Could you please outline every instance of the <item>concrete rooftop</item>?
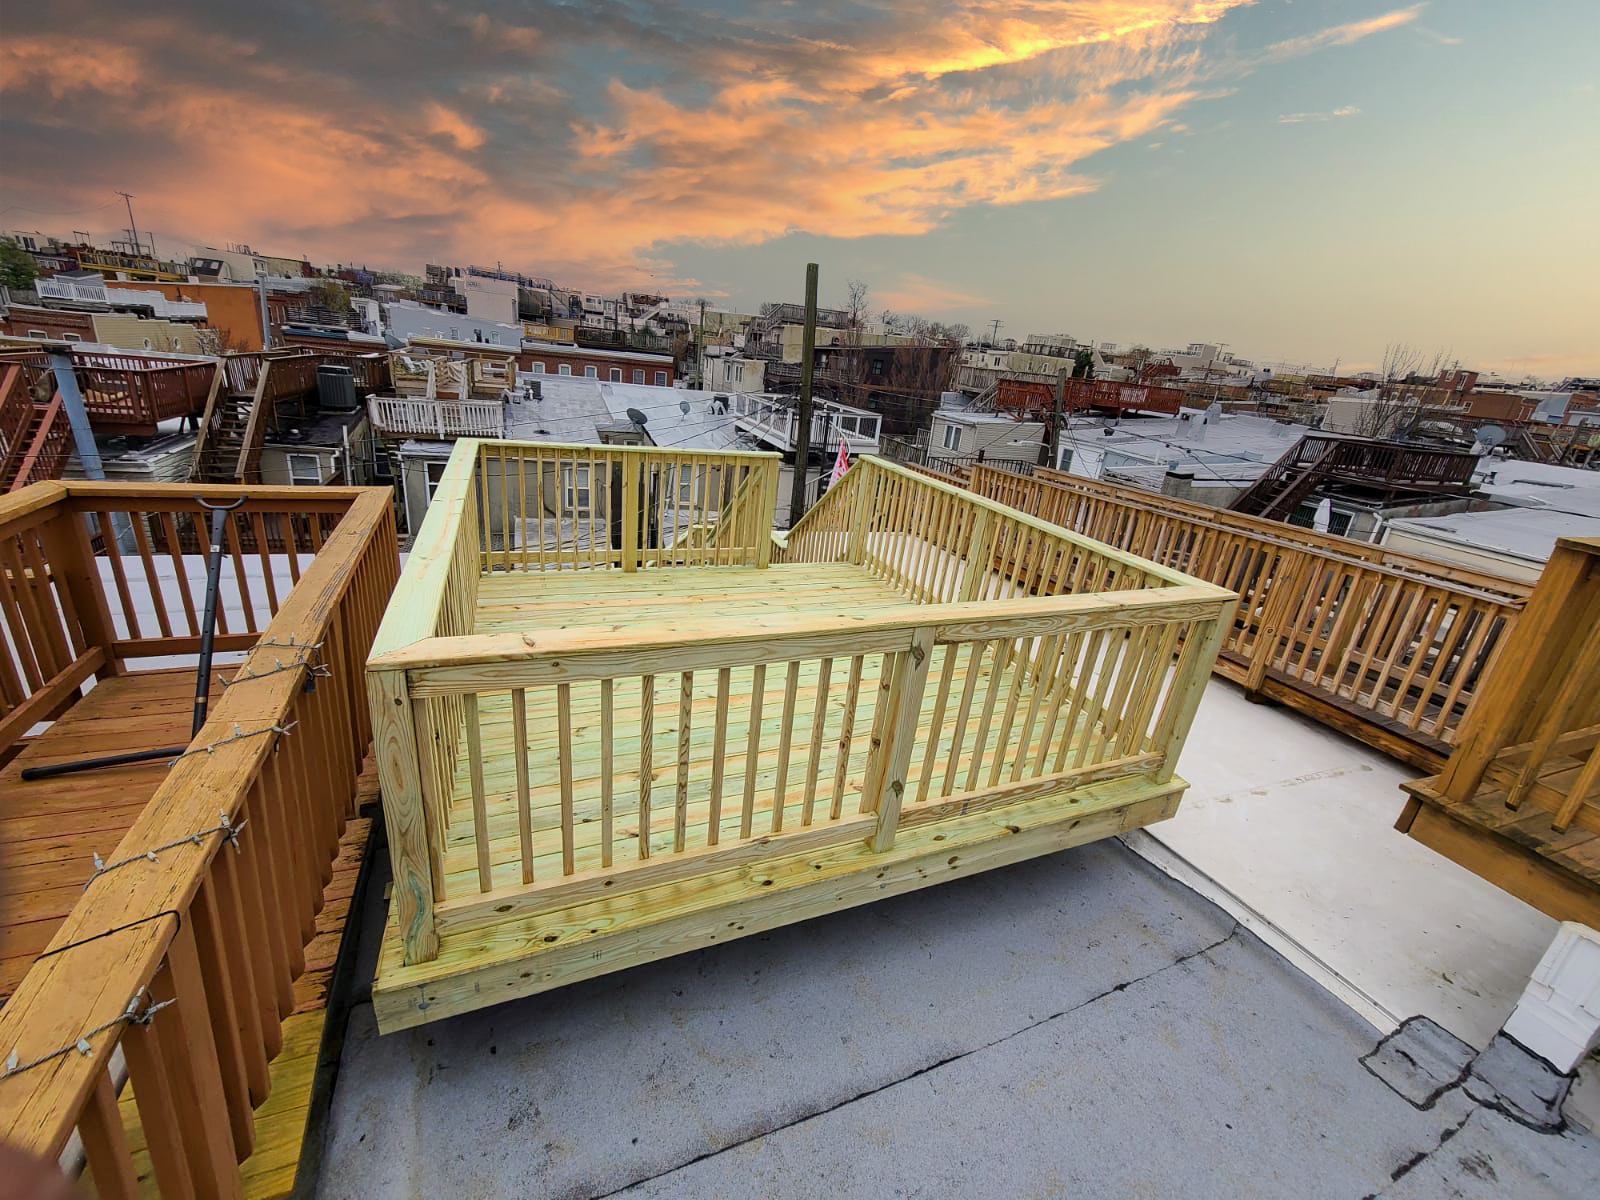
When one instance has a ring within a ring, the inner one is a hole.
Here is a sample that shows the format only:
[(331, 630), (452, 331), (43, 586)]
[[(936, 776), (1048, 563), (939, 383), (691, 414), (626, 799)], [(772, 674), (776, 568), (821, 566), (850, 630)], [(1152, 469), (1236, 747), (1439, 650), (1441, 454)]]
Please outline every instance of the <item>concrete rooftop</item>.
[[(1488, 1044), (1553, 933), (1554, 922), (1390, 829), (1408, 770), (1293, 714), (1247, 704), (1232, 685), (1212, 683), (1181, 767), (1193, 786), (1177, 819), (1123, 841), (1107, 841), (381, 1039), (366, 1003), (353, 1008), (327, 1129), (320, 1196), (1048, 1196), (1591, 1196), (1600, 1188), (1600, 1141), (1580, 1131), (1540, 1132), (1508, 1117), (1493, 1097), (1446, 1080), (1432, 1099), (1409, 1100), (1361, 1062), (1405, 1017), (1424, 1013), (1476, 1048)], [(358, 978), (370, 979), (382, 898), (374, 888)]]

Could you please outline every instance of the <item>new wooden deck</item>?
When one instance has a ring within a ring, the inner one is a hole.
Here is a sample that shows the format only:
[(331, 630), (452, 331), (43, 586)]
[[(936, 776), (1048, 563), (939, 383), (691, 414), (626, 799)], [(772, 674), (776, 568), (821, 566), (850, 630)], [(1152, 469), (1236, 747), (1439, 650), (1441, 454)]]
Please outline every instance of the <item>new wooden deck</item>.
[[(1231, 594), (867, 459), (775, 549), (750, 497), (771, 497), (770, 462), (758, 456), (674, 456), (670, 451), (459, 443), (369, 661), (369, 689), (396, 884), (373, 996), (380, 1029), (400, 1028), (1028, 857), (1170, 816), (1185, 785), (1172, 770), (1234, 599)], [(548, 517), (569, 501), (551, 482), (578, 477), (611, 506)]]

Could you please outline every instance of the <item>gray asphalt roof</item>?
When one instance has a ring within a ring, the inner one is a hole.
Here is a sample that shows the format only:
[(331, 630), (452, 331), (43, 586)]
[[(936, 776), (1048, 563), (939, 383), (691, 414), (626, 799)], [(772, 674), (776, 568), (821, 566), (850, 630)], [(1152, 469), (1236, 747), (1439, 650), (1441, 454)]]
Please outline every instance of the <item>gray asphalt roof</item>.
[[(1536, 1133), (1454, 1087), (1419, 1108), (1362, 1065), (1378, 1033), (1215, 907), (1111, 840), (383, 1038), (377, 1038), (369, 1004), (353, 1009), (329, 1122), (320, 1196), (780, 1197), (1113, 1196), (1258, 1197), (1580, 1196), (1600, 1177), (1600, 1141), (1572, 1133)], [(363, 937), (375, 943), (374, 911)]]

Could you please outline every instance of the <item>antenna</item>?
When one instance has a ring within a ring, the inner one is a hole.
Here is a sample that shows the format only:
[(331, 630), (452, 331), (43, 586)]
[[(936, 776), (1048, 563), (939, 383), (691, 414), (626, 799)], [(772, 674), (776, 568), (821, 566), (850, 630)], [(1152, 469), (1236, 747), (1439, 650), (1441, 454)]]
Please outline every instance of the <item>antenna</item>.
[(636, 408), (630, 407), (625, 411), (630, 421), (642, 428), (647, 422), (646, 414)]
[(1501, 426), (1491, 423), (1479, 427), (1474, 434), (1475, 441), (1487, 449), (1491, 450), (1501, 445), (1506, 439), (1507, 435), (1505, 430)]
[(685, 417), (689, 415), (691, 408), (690, 402), (684, 399), (679, 405), (681, 414)]
[(130, 219), (130, 223), (133, 240), (136, 251), (140, 249), (140, 241), (138, 232), (131, 205), (132, 196), (128, 193), (120, 191), (114, 193), (120, 195), (125, 199), (125, 201)]

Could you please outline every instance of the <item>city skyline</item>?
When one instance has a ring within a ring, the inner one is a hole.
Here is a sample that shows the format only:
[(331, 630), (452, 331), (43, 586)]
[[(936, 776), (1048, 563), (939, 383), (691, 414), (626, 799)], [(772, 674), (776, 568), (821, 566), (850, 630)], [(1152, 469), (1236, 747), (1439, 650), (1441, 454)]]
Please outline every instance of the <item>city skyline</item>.
[(711, 297), (737, 309), (799, 296), (806, 261), (822, 263), (823, 302), (838, 304), (851, 277), (870, 283), (874, 306), (1017, 336), (1040, 332), (1159, 346), (1216, 340), (1250, 358), (1374, 368), (1388, 342), (1405, 342), (1508, 377), (1600, 374), (1600, 318), (1590, 281), (1600, 270), (1596, 212), (1596, 95), (1582, 68), (1593, 6), (1552, 1), (1510, 13), (1488, 3), (1252, 3), (1229, 0), (966, 1), (929, 14), (908, 3), (678, 6), (499, 4), (468, 13), (418, 0), (378, 0), (321, 14), (267, 4), (244, 12), (165, 0), (134, 13), (84, 1), (11, 16), (0, 58), (0, 130), (9, 149), (0, 177), (0, 226), (60, 232), (120, 228), (121, 188), (134, 194), (142, 230), (200, 242), (248, 241), (262, 251), (415, 271), (424, 261), (493, 262), (600, 291), (628, 287)]

